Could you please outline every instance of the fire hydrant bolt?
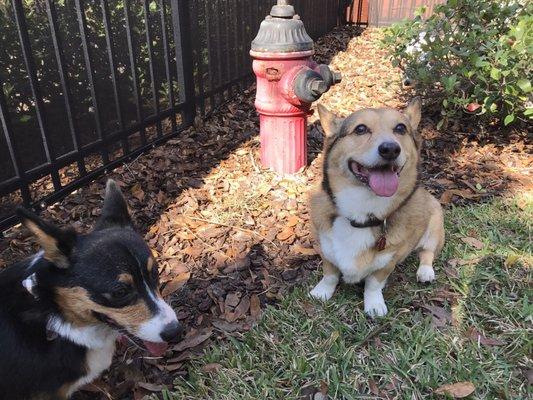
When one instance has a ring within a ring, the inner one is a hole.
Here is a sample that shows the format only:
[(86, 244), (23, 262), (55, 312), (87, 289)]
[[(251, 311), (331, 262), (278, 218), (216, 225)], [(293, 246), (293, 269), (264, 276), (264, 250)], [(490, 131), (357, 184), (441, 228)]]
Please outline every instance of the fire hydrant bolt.
[(310, 111), (311, 103), (315, 101), (333, 85), (341, 80), (340, 74), (332, 71), (325, 65), (318, 65), (311, 59), (314, 53), (312, 40), (308, 35), (301, 20), (288, 0), (278, 0), (278, 4), (273, 7), (269, 16), (263, 21), (256, 37), (253, 41), (250, 53), (253, 58), (253, 69), (257, 79), (257, 89), (255, 105), (260, 117), (261, 160), (263, 165), (279, 173), (294, 173), (307, 165), (307, 116)]

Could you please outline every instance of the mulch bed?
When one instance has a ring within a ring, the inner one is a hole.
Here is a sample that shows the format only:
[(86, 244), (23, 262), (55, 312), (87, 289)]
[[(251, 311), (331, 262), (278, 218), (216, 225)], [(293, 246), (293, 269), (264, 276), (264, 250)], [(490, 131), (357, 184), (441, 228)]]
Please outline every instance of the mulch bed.
[[(207, 120), (184, 132), (181, 136), (119, 168), (109, 175), (119, 183), (128, 199), (137, 226), (158, 256), (164, 295), (187, 326), (186, 339), (172, 346), (164, 358), (154, 358), (131, 346), (120, 345), (114, 366), (95, 384), (76, 396), (80, 399), (137, 399), (170, 386), (176, 377), (187, 375), (187, 361), (209, 344), (230, 336), (239, 336), (257, 321), (265, 305), (274, 304), (294, 285), (304, 280), (320, 263), (309, 230), (306, 193), (320, 178), (322, 133), (314, 115), (310, 120), (310, 165), (300, 174), (283, 178), (261, 169), (259, 159), (258, 120), (253, 104), (255, 91), (253, 86), (237, 96)], [(436, 130), (433, 115), (425, 115), (421, 127), (425, 140), (421, 180), (445, 205), (481, 201), (524, 187), (531, 188), (531, 149), (525, 131), (487, 132), (479, 127), (460, 122), (442, 132)], [(343, 73), (343, 82), (326, 94), (321, 102), (340, 114), (346, 115), (357, 108), (373, 106), (402, 107), (412, 94), (401, 86), (400, 72), (388, 63), (385, 52), (376, 45), (380, 32), (344, 26), (317, 41), (317, 60), (330, 63)], [(43, 212), (45, 218), (73, 225), (81, 232), (89, 230), (100, 212), (105, 177), (79, 190)], [(36, 249), (27, 231), (18, 226), (4, 233), (5, 238), (0, 245), (0, 267), (29, 254)]]

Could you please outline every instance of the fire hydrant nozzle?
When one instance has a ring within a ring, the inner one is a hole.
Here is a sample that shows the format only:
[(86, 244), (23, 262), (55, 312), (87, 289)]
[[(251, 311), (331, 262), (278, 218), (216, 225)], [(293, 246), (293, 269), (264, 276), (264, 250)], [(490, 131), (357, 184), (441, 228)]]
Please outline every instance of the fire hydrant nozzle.
[(250, 53), (253, 58), (253, 69), (257, 79), (257, 91), (255, 105), (260, 117), (261, 160), (263, 165), (281, 173), (295, 173), (307, 164), (307, 116), (310, 112), (311, 103), (317, 100), (333, 85), (340, 82), (341, 78), (339, 73), (331, 71), (327, 65), (318, 65), (312, 60), (314, 43), (307, 33), (303, 23), (289, 0), (279, 0), (272, 8), (270, 13), (261, 24), (258, 34), (253, 41)]

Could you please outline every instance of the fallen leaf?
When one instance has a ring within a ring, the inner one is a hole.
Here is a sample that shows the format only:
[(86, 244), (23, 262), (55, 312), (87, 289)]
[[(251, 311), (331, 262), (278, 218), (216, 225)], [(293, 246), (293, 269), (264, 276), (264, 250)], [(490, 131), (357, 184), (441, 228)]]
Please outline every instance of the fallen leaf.
[(487, 346), (501, 346), (506, 344), (502, 341), (497, 339), (487, 337), (478, 332), (474, 327), (470, 327), (467, 331), (467, 337), (476, 343)]
[(166, 284), (161, 293), (162, 297), (166, 297), (171, 294), (172, 294), (185, 285), (189, 279), (191, 274), (189, 272), (186, 272), (179, 274)]
[(480, 104), (476, 103), (470, 103), (466, 105), (465, 109), (469, 112), (474, 112), (480, 108), (481, 106)]
[(214, 320), (213, 322), (212, 320), (212, 325), (222, 331), (227, 333), (231, 333), (237, 331), (245, 331), (250, 329), (252, 325), (249, 321), (229, 322), (221, 320)]
[(202, 366), (201, 370), (206, 373), (214, 373), (218, 372), (219, 369), (222, 368), (222, 365), (218, 363), (210, 363), (203, 366)]
[(511, 267), (517, 263), (520, 259), (520, 256), (518, 255), (509, 255), (506, 259), (504, 263), (504, 266), (507, 268)]
[(181, 342), (171, 348), (173, 351), (180, 352), (186, 349), (190, 348), (195, 347), (204, 342), (212, 335), (212, 330), (211, 329), (198, 333), (188, 338), (183, 339)]
[(313, 256), (318, 254), (316, 250), (312, 247), (308, 248), (309, 247), (304, 247), (298, 244), (297, 244), (292, 247), (293, 252), (304, 255), (309, 256)]
[(480, 240), (472, 237), (464, 237), (460, 240), (467, 244), (479, 250), (482, 249), (483, 249), (484, 245)]
[(528, 382), (528, 385), (533, 385), (533, 369), (527, 369), (525, 372), (526, 378)]
[(250, 313), (252, 318), (257, 320), (261, 314), (261, 305), (260, 300), (257, 294), (253, 294), (250, 299)]
[(152, 384), (154, 383), (142, 382), (137, 382), (137, 386), (152, 392), (158, 392), (166, 388), (166, 386), (162, 385)]
[(288, 239), (292, 236), (294, 235), (294, 229), (291, 227), (287, 226), (285, 229), (276, 236), (278, 240), (284, 241)]
[(140, 201), (143, 201), (145, 194), (140, 185), (141, 184), (136, 184), (132, 187), (131, 191), (132, 195), (137, 199)]
[(434, 391), (435, 394), (448, 395), (452, 396), (454, 398), (463, 398), (468, 396), (475, 391), (475, 386), (471, 382), (465, 381), (464, 382), (460, 382), (452, 384), (446, 384), (441, 386)]
[(433, 324), (437, 327), (442, 327), (452, 322), (452, 317), (451, 313), (442, 307), (430, 305), (423, 305), (422, 307), (430, 311), (433, 317)]
[(376, 382), (374, 380), (370, 379), (368, 381), (369, 388), (372, 394), (377, 395), (381, 394), (380, 393), (380, 391), (378, 387)]
[(295, 215), (291, 215), (288, 219), (287, 224), (288, 227), (293, 227), (297, 225), (300, 221), (299, 217)]

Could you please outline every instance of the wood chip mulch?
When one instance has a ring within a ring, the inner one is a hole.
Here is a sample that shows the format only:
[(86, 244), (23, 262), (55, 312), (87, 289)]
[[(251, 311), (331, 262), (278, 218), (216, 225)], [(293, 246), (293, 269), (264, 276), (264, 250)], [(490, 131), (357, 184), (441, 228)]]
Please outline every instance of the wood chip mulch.
[[(315, 115), (310, 118), (309, 146), (310, 164), (301, 174), (284, 178), (261, 169), (259, 160), (258, 121), (253, 104), (255, 91), (253, 86), (239, 94), (206, 121), (199, 121), (179, 137), (109, 174), (122, 186), (138, 228), (158, 256), (164, 295), (187, 326), (187, 336), (182, 342), (174, 344), (163, 358), (154, 358), (131, 346), (120, 345), (112, 368), (99, 380), (76, 396), (80, 399), (138, 399), (172, 385), (174, 378), (187, 376), (187, 362), (209, 344), (230, 336), (238, 336), (252, 327), (267, 304), (275, 304), (290, 288), (306, 279), (320, 262), (310, 234), (305, 194), (320, 177), (322, 134)], [(519, 189), (531, 189), (531, 149), (525, 130), (498, 132), (460, 122), (441, 132), (435, 129), (436, 122), (432, 115), (424, 115), (421, 132), (426, 140), (421, 180), (445, 205), (482, 201)], [(381, 34), (378, 30), (343, 27), (335, 30), (317, 42), (317, 61), (329, 63), (343, 74), (343, 82), (326, 94), (321, 102), (344, 116), (358, 108), (373, 106), (402, 107), (412, 94), (401, 86), (401, 74), (387, 62), (385, 51), (376, 45)], [(43, 212), (45, 218), (74, 226), (80, 231), (87, 231), (99, 214), (105, 182), (104, 177), (79, 190)], [(36, 248), (27, 232), (18, 225), (5, 233), (0, 245), (0, 267), (30, 254)]]

